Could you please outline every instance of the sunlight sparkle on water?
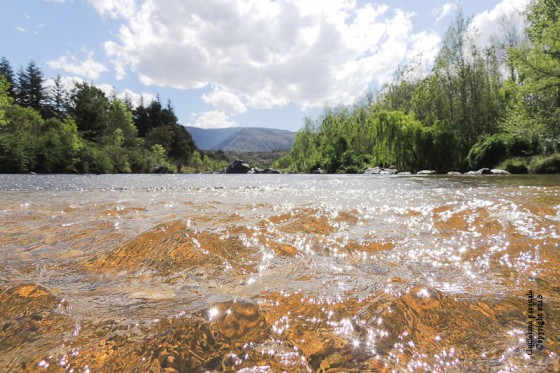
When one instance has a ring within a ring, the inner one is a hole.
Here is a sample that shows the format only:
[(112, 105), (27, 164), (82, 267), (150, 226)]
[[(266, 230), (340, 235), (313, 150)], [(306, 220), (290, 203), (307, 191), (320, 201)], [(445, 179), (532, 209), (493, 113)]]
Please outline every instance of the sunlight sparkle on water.
[(210, 308), (208, 312), (209, 320), (212, 320), (218, 317), (219, 315), (219, 310), (216, 308)]

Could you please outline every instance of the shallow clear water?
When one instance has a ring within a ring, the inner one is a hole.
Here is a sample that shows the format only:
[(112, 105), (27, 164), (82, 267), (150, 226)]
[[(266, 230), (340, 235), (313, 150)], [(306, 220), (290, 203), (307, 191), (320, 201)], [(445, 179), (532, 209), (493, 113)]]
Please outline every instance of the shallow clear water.
[[(0, 365), (8, 371), (239, 371), (246, 372), (291, 371), (558, 371), (560, 316), (560, 176), (461, 177), (277, 175), (0, 175)], [(537, 339), (539, 330), (547, 336), (542, 343), (535, 339), (531, 350), (526, 341), (529, 332)]]

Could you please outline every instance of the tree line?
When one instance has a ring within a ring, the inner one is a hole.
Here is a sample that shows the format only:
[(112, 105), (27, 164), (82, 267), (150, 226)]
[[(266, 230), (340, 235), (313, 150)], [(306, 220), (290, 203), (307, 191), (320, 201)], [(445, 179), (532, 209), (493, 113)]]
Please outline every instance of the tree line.
[(526, 30), (519, 30), (516, 24), (505, 18), (501, 21), (503, 36), (496, 38), (485, 48), (478, 47), (469, 32), (469, 20), (460, 12), (448, 30), (433, 67), (428, 74), (422, 73), (422, 65), (413, 63), (399, 69), (392, 81), (384, 85), (375, 97), (371, 94), (355, 105), (327, 109), (318, 120), (306, 119), (303, 127), (298, 133), (290, 153), (276, 162), (275, 166), (294, 172), (310, 172), (318, 168), (330, 173), (357, 173), (374, 166), (393, 167), (403, 171), (417, 171), (423, 169), (433, 169), (439, 172), (462, 171), (484, 167), (501, 167), (513, 172), (557, 172), (560, 168), (560, 41), (560, 0), (539, 0), (531, 4), (526, 13)]
[(146, 104), (143, 100), (135, 108), (128, 96), (120, 100), (115, 92), (108, 96), (100, 89), (86, 82), (77, 82), (69, 92), (58, 75), (47, 88), (43, 73), (33, 61), (15, 74), (7, 58), (3, 57), (0, 61), (0, 173), (144, 173), (151, 172), (158, 167), (169, 172), (198, 172), (216, 169), (224, 166), (223, 162), (216, 161), (197, 148), (189, 132), (179, 123), (171, 103), (163, 106), (158, 98)]

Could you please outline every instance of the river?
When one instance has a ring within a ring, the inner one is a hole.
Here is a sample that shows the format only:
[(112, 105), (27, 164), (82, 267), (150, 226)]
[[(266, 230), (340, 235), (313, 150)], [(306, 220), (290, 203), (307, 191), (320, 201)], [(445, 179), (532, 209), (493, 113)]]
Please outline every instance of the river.
[(560, 176), (548, 176), (242, 175), (0, 175), (0, 371), (134, 372), (139, 371), (185, 372), (230, 371), (247, 372), (560, 371)]

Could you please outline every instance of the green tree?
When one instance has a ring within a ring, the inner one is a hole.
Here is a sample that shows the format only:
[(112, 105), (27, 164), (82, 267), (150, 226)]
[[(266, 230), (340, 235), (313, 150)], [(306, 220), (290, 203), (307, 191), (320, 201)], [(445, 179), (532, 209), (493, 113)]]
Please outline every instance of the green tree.
[(9, 61), (5, 57), (1, 57), (3, 58), (0, 58), (0, 75), (3, 76), (8, 84), (8, 87), (7, 92), (10, 97), (15, 98), (15, 86), (14, 73), (11, 66)]
[(6, 108), (5, 115), (5, 123), (0, 129), (0, 164), (2, 168), (2, 172), (15, 173), (20, 173), (29, 172), (35, 169), (36, 163), (36, 156), (38, 145), (38, 140), (42, 134), (43, 120), (37, 111), (31, 108), (26, 108), (16, 105), (11, 105)]
[(122, 146), (130, 148), (138, 146), (138, 131), (133, 122), (133, 113), (126, 104), (126, 103), (118, 99), (113, 99), (110, 104), (107, 115), (107, 134), (109, 137), (113, 137), (116, 130), (120, 130), (121, 135), (123, 139)]
[(560, 0), (540, 0), (534, 2), (529, 10), (528, 17), (529, 24), (527, 30), (528, 42), (510, 50), (518, 70), (521, 86), (521, 97), (526, 115), (530, 118), (544, 126), (544, 133), (541, 134), (545, 142), (550, 143), (549, 151), (557, 151), (560, 147), (560, 4)]
[(18, 75), (18, 80), (16, 94), (16, 103), (23, 107), (30, 107), (40, 112), (42, 111), (45, 98), (44, 83), (44, 79), (42, 71), (37, 66), (35, 62), (31, 61), (25, 69), (21, 68), (17, 75)]
[(148, 112), (144, 104), (143, 96), (141, 98), (139, 106), (134, 109), (133, 114), (133, 120), (136, 127), (138, 131), (138, 136), (144, 138), (150, 129), (150, 119), (148, 115)]
[(107, 130), (109, 122), (108, 113), (110, 104), (103, 91), (87, 83), (77, 83), (70, 96), (68, 111), (69, 115), (74, 119), (82, 136), (87, 140), (95, 141), (99, 142), (105, 134)]
[(78, 156), (80, 151), (83, 146), (83, 143), (79, 136), (76, 124), (71, 118), (67, 117), (62, 120), (57, 118), (50, 118), (45, 121), (42, 135), (38, 138), (38, 142), (36, 152), (36, 162), (35, 171), (39, 172), (50, 173), (77, 172), (77, 165), (79, 162)]
[(53, 85), (48, 89), (46, 98), (47, 104), (46, 103), (48, 113), (47, 114), (48, 117), (55, 117), (62, 118), (66, 113), (66, 107), (69, 100), (68, 93), (63, 83), (62, 78), (59, 74), (53, 81)]

